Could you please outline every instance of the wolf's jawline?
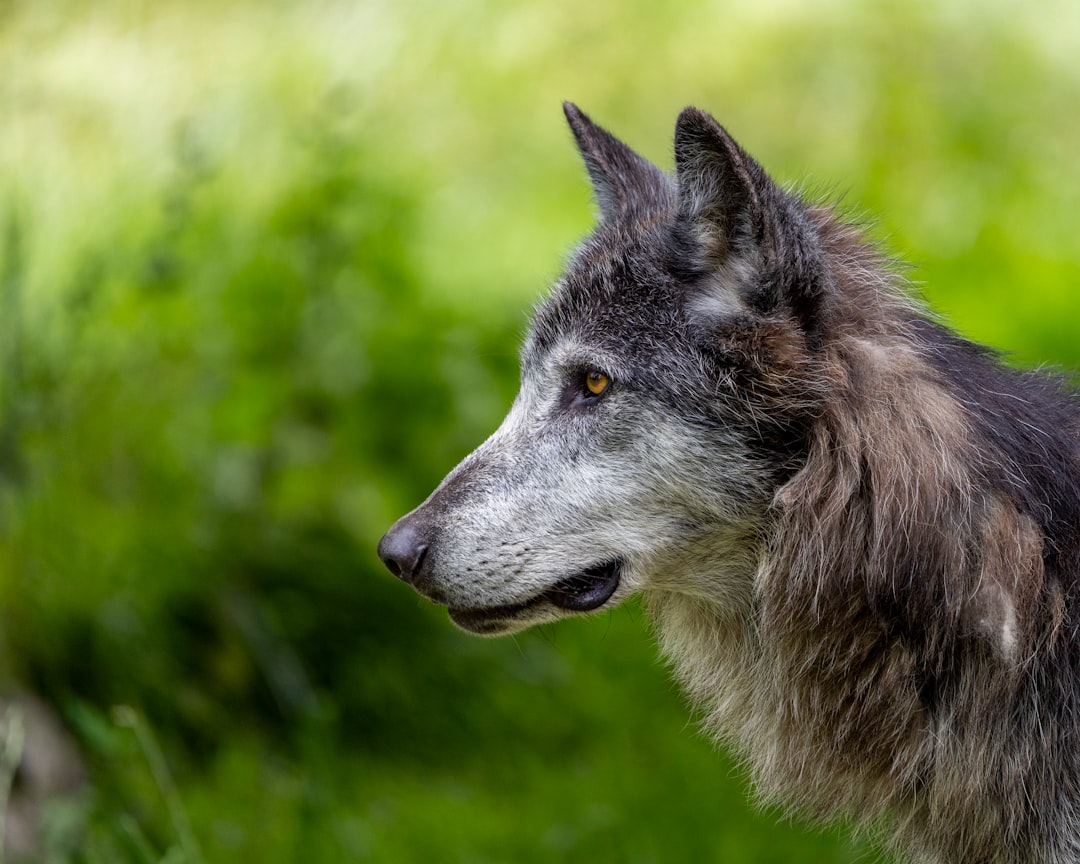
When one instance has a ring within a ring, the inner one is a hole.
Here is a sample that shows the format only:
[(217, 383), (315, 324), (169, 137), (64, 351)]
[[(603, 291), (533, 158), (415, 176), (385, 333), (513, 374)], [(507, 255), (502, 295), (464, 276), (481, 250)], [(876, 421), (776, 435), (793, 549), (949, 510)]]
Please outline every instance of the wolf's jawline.
[[(595, 189), (601, 221), (534, 322), (523, 356), (523, 390), (505, 423), (418, 508), (389, 530), (378, 551), (391, 569), (476, 631), (501, 632), (616, 602), (640, 590), (678, 677), (705, 714), (708, 728), (743, 754), (762, 795), (820, 819), (845, 818), (886, 835), (902, 855), (919, 861), (1064, 864), (1080, 858), (1080, 407), (1059, 377), (1007, 369), (994, 354), (943, 328), (914, 300), (883, 256), (828, 208), (812, 205), (779, 188), (709, 115), (686, 108), (675, 129), (676, 176), (658, 170), (569, 104), (566, 113)], [(581, 368), (598, 368), (605, 361), (605, 393), (594, 400), (580, 391)], [(571, 528), (577, 520), (606, 527), (585, 537)]]

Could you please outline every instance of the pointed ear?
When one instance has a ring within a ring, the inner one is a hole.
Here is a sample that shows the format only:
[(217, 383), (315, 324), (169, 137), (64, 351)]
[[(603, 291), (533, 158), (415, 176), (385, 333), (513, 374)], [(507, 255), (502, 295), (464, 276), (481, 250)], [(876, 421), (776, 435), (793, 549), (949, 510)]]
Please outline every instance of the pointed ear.
[(671, 206), (674, 202), (674, 189), (670, 177), (625, 144), (594, 123), (572, 102), (563, 102), (564, 111), (591, 179), (602, 219), (612, 220), (643, 215)]
[[(782, 308), (793, 314), (807, 333), (820, 332), (830, 281), (817, 234), (803, 203), (777, 186), (760, 165), (747, 154), (711, 116), (695, 108), (685, 108), (678, 118), (675, 141), (679, 210), (677, 235), (682, 237), (697, 269), (725, 274), (714, 286), (720, 298), (731, 298), (731, 291), (741, 292), (741, 301), (766, 314)], [(729, 299), (718, 304), (717, 308), (731, 308)], [(731, 282), (737, 272), (743, 276)]]
[(710, 115), (689, 106), (681, 112), (676, 125), (675, 148), (680, 217), (703, 225), (708, 241), (709, 251), (717, 262), (737, 250), (747, 251), (754, 246), (767, 253), (772, 241), (766, 212), (775, 186), (765, 172)]

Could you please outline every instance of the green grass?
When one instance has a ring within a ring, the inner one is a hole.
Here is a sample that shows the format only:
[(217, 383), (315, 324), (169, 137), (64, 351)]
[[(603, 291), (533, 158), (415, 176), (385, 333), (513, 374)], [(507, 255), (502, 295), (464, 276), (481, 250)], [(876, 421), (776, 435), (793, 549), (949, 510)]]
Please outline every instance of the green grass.
[[(752, 809), (741, 773), (699, 733), (659, 661), (637, 607), (503, 641), (472, 640), (382, 572), (373, 550), (381, 532), (494, 427), (516, 390), (516, 349), (531, 309), (591, 221), (588, 187), (558, 106), (569, 97), (661, 165), (669, 166), (673, 118), (687, 102), (709, 109), (784, 183), (805, 183), (878, 220), (874, 233), (915, 264), (911, 274), (951, 322), (1029, 362), (1076, 364), (1080, 246), (1077, 212), (1080, 69), (1073, 50), (1080, 23), (1075, 4), (951, 3), (643, 3), (383, 2), (14, 2), (0, 5), (0, 474), (0, 684), (40, 692), (66, 718), (86, 756), (91, 784), (81, 797), (47, 802), (44, 860), (57, 862), (324, 861), (832, 862), (876, 860), (865, 848)], [(117, 724), (113, 706), (131, 706), (141, 732)]]

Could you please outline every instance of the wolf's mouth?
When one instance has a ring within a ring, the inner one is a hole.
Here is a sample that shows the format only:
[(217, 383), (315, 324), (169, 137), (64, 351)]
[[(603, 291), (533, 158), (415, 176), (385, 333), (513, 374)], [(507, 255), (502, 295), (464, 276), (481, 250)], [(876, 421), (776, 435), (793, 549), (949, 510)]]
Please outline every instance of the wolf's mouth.
[(451, 607), (448, 612), (453, 621), (464, 629), (481, 634), (493, 634), (508, 629), (512, 621), (522, 613), (546, 601), (557, 608), (574, 612), (588, 612), (603, 606), (614, 594), (620, 583), (623, 566), (623, 559), (611, 559), (566, 577), (539, 595), (522, 603), (472, 609)]
[(622, 565), (620, 559), (614, 559), (575, 574), (562, 580), (541, 596), (556, 606), (568, 611), (587, 612), (600, 607), (613, 595), (620, 582)]

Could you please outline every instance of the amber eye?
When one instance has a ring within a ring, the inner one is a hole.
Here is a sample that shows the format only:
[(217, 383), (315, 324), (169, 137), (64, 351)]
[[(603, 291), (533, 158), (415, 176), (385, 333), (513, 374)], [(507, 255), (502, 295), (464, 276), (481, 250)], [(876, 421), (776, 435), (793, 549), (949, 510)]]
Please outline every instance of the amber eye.
[(597, 370), (591, 370), (587, 372), (585, 381), (587, 389), (592, 395), (599, 396), (606, 390), (610, 383), (610, 379), (604, 373)]

